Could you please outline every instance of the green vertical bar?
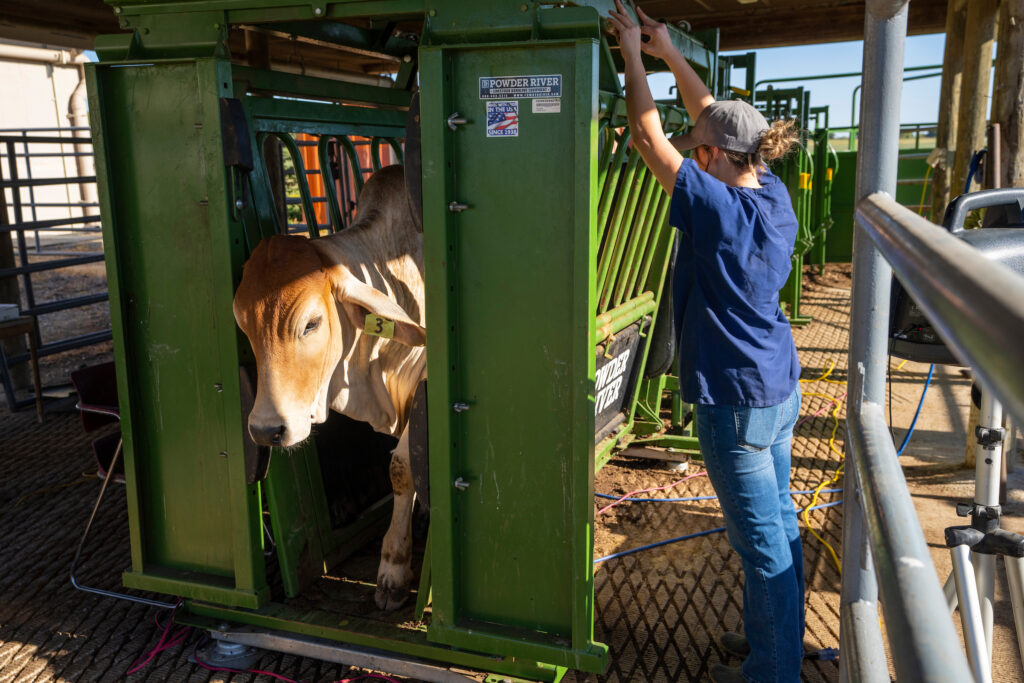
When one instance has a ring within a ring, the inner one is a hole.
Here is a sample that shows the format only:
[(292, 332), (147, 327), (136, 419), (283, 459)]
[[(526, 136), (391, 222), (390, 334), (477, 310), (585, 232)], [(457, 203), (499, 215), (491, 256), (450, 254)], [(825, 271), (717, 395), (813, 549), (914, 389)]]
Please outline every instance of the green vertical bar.
[(601, 186), (602, 190), (597, 219), (597, 225), (601, 236), (607, 235), (609, 227), (608, 216), (618, 185), (624, 158), (627, 153), (629, 136), (627, 130), (620, 136), (616, 136), (618, 146), (611, 160), (609, 169)]
[[(295, 173), (308, 234), (312, 238), (319, 237), (319, 229), (306, 174), (306, 171), (298, 145), (292, 134), (276, 134), (275, 137), (280, 140), (292, 157), (293, 167)], [(287, 225), (284, 230), (287, 232)]]
[(110, 69), (90, 62), (85, 67), (98, 192), (103, 228), (104, 259), (107, 276), (113, 348), (123, 350), (115, 355), (115, 360), (125, 473), (132, 569), (141, 572), (144, 563), (140, 521), (142, 516), (139, 503), (138, 476), (135, 465), (135, 447), (132, 415), (133, 402), (128, 383), (126, 368), (125, 302), (118, 274), (121, 270), (120, 242), (113, 237), (121, 230), (114, 208), (113, 190), (114, 186), (107, 149), (115, 139), (107, 130), (111, 117), (107, 110), (108, 93), (103, 75)]
[(608, 268), (605, 279), (599, 286), (599, 311), (603, 313), (613, 307), (614, 285), (622, 267), (624, 255), (632, 228), (637, 218), (637, 206), (641, 199), (649, 196), (648, 190), (653, 177), (646, 166), (642, 165), (630, 190), (627, 200), (623, 205), (622, 226), (620, 230), (608, 263)]
[(599, 138), (603, 137), (604, 140), (598, 162), (598, 169), (597, 188), (603, 188), (606, 175), (609, 169), (609, 161), (612, 155), (615, 141), (615, 130), (609, 125), (604, 125), (599, 130)]
[[(624, 176), (619, 186), (618, 201), (615, 205), (615, 210), (607, 226), (604, 230), (604, 239), (600, 246), (599, 259), (597, 271), (597, 292), (599, 297), (604, 287), (615, 245), (618, 240), (626, 209), (627, 197), (634, 187), (640, 159), (639, 154), (633, 150), (628, 160)], [(604, 218), (615, 194), (615, 186), (608, 185), (607, 206), (600, 211), (601, 221), (600, 225), (604, 227)], [(617, 153), (613, 163), (617, 163), (621, 168), (621, 161)], [(623, 149), (625, 145), (621, 144), (619, 149)], [(603, 309), (597, 313), (604, 313)]]
[(572, 165), (577, 173), (574, 213), (576, 244), (573, 254), (574, 285), (580, 288), (573, 302), (573, 337), (586, 342), (575, 344), (572, 357), (573, 399), (569, 418), (573, 426), (573, 456), (570, 462), (572, 521), (576, 531), (572, 538), (573, 585), (572, 590), (572, 645), (574, 650), (581, 651), (593, 648), (594, 628), (594, 573), (592, 544), (594, 521), (594, 388), (596, 359), (590, 342), (595, 332), (595, 291), (597, 244), (592, 231), (596, 216), (594, 197), (597, 191), (594, 142), (598, 125), (598, 97), (599, 51), (593, 43), (581, 41), (576, 44), (574, 159)]
[(667, 214), (672, 200), (665, 192), (660, 195), (660, 203), (654, 215), (653, 221), (654, 229), (640, 269), (633, 295), (638, 296), (644, 291), (648, 290), (656, 292), (660, 290), (654, 288), (654, 283), (649, 283), (648, 279), (654, 257), (661, 254), (663, 249), (670, 248), (672, 243), (669, 239), (669, 248), (664, 245), (662, 236), (665, 231), (671, 232), (672, 228), (667, 223)]
[(452, 413), (450, 409), (457, 355), (454, 335), (448, 334), (453, 318), (451, 269), (457, 268), (459, 258), (450, 234), (452, 215), (447, 208), (448, 198), (453, 198), (452, 135), (445, 122), (450, 112), (450, 61), (446, 53), (439, 47), (423, 47), (419, 49), (420, 84), (431, 84), (421, 90), (421, 142), (423, 159), (434, 159), (435, 163), (423, 165), (423, 236), (427, 321), (428, 404), (433, 408), (429, 411), (429, 434), (431, 506), (431, 523), (432, 626), (454, 626), (456, 612), (454, 574), (451, 569), (455, 564), (452, 488)]
[(334, 176), (329, 157), (329, 146), (332, 136), (326, 135), (320, 135), (317, 146), (319, 165), (324, 179), (325, 189), (325, 195), (329, 211), (331, 231), (336, 232), (344, 228), (337, 188), (337, 180)]
[(651, 208), (663, 191), (655, 176), (649, 174), (642, 201), (636, 215), (636, 219), (628, 241), (628, 246), (622, 263), (619, 270), (612, 307), (617, 306), (622, 303), (626, 292), (633, 290), (634, 278), (639, 270), (640, 261), (653, 221)]

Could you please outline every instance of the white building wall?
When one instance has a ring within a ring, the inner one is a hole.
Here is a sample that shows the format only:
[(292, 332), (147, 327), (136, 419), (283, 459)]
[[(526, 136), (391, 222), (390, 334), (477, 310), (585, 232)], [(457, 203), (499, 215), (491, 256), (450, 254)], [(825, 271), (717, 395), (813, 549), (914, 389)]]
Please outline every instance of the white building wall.
[[(11, 60), (0, 57), (0, 89), (6, 95), (0, 98), (0, 135), (20, 135), (22, 130), (66, 128), (72, 125), (69, 114), (71, 97), (79, 82), (80, 68), (78, 64), (58, 65)], [(26, 207), (33, 198), (37, 203), (72, 205), (60, 207), (37, 207), (34, 212), (26, 208), (23, 212), (23, 220), (40, 220), (98, 214), (98, 208), (82, 207), (82, 188), (78, 185), (55, 185), (21, 189), (21, 200)], [(24, 144), (15, 144), (19, 178), (48, 178), (76, 177), (80, 175), (74, 156), (57, 156), (60, 150), (69, 154), (75, 151), (75, 145), (50, 145), (32, 144), (29, 148), (32, 153), (53, 154), (27, 160), (21, 156), (25, 151)], [(0, 144), (0, 174), (7, 180), (11, 176), (7, 145)], [(5, 198), (9, 217), (14, 221), (13, 196), (8, 190)], [(58, 135), (54, 130), (33, 132), (29, 130), (28, 135)], [(93, 176), (94, 170), (90, 157), (86, 173)], [(86, 144), (83, 150), (92, 153), (92, 147)], [(61, 136), (70, 136), (71, 132), (63, 132)]]

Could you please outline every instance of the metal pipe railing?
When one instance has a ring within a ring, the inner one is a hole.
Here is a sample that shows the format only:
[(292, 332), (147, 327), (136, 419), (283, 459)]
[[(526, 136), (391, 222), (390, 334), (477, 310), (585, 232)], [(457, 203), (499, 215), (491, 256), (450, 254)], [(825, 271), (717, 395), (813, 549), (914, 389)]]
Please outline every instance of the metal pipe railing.
[(1024, 279), (1004, 264), (993, 261), (962, 240), (882, 194), (874, 194), (858, 202), (856, 217), (857, 224), (885, 256), (908, 292), (932, 323), (941, 338), (963, 364), (971, 367), (974, 373), (1018, 421), (1024, 417), (1024, 348), (1020, 341), (1024, 336)]
[[(893, 257), (888, 249), (880, 252), (862, 224), (855, 231), (849, 366), (851, 371), (847, 428), (849, 453), (845, 480), (840, 650), (848, 654), (840, 659), (840, 681), (888, 682), (890, 678), (878, 620), (878, 594), (881, 587), (893, 665), (899, 680), (971, 681), (971, 673), (945, 606), (945, 601), (882, 414), (885, 384), (891, 271), (885, 257)], [(909, 3), (897, 0), (867, 0), (865, 18), (861, 146), (858, 156), (856, 197), (860, 199), (879, 192), (895, 195), (899, 146), (899, 106)]]
[[(855, 467), (859, 481), (860, 499), (866, 518), (875, 567), (881, 592), (887, 632), (897, 681), (939, 681), (960, 682), (973, 680), (958, 638), (899, 462), (881, 403), (852, 401), (848, 417), (849, 444), (856, 461)], [(884, 657), (877, 663), (884, 667)], [(877, 629), (877, 621), (870, 625)]]

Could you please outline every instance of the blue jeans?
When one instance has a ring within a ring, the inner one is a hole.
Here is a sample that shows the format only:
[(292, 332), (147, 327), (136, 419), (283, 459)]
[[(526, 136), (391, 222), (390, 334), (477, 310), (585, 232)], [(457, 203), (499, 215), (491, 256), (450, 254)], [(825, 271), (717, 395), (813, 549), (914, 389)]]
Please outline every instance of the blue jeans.
[(742, 665), (742, 672), (748, 681), (799, 682), (803, 651), (804, 617), (804, 581), (802, 553), (796, 512), (789, 491), (792, 433), (800, 410), (801, 394), (799, 384), (787, 399), (775, 406), (761, 408), (715, 405), (696, 405), (698, 436), (708, 475), (721, 503), (730, 543), (740, 556), (744, 573), (744, 629), (752, 651)]

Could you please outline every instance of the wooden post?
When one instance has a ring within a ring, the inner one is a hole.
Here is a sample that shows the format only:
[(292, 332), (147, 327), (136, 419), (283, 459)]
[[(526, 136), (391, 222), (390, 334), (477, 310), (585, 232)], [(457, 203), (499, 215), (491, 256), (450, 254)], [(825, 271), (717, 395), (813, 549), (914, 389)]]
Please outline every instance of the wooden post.
[(989, 93), (989, 85), (998, 6), (998, 0), (972, 0), (967, 3), (966, 30), (963, 51), (963, 71), (956, 141), (956, 156), (953, 174), (951, 178), (951, 197), (962, 194), (972, 154), (985, 146), (985, 132)]
[(998, 44), (993, 91), (992, 121), (1000, 124), (1002, 175), (1000, 184), (1004, 187), (1024, 187), (1024, 0), (1002, 0), (999, 17)]
[(951, 154), (956, 145), (957, 125), (963, 65), (963, 55), (966, 15), (966, 0), (950, 0), (947, 6), (946, 33), (936, 135), (936, 149), (941, 150), (940, 157), (932, 175), (931, 210), (931, 220), (936, 223), (941, 223), (946, 205), (950, 200), (950, 178), (952, 173)]

